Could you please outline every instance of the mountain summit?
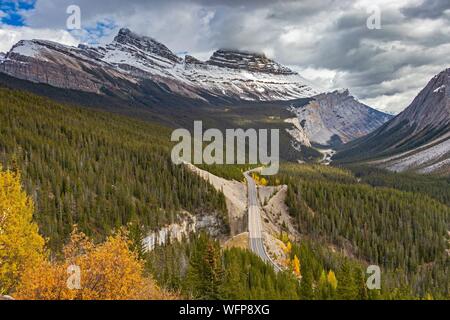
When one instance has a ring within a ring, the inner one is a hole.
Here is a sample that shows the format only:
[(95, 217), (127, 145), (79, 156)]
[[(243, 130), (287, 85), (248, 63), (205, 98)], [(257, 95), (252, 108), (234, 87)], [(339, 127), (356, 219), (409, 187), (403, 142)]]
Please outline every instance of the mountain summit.
[(412, 170), (424, 173), (433, 172), (450, 172), (450, 69), (446, 69), (432, 78), (426, 86), (406, 109), (396, 117), (370, 134), (347, 145), (335, 158), (339, 161), (351, 161), (372, 160), (372, 163), (396, 171), (403, 171)]
[(409, 107), (396, 118), (385, 130), (388, 130), (397, 126), (402, 123), (413, 129), (413, 134), (419, 134), (431, 126), (436, 129), (447, 128), (450, 122), (450, 67), (432, 78), (423, 90), (418, 94)]
[(175, 63), (179, 63), (182, 62), (182, 59), (174, 54), (174, 53), (163, 44), (150, 37), (142, 36), (138, 35), (130, 30), (126, 28), (122, 28), (114, 39), (115, 43), (137, 48), (139, 50), (159, 56), (167, 59)]
[(236, 50), (228, 50), (223, 49), (215, 51), (207, 63), (211, 65), (234, 69), (240, 69), (255, 72), (261, 72), (290, 75), (294, 74), (296, 73), (288, 68), (283, 66), (268, 58), (263, 54), (249, 52)]
[(371, 108), (355, 99), (348, 90), (339, 90), (332, 92), (319, 94), (312, 99), (307, 105), (300, 107), (291, 106), (290, 110), (296, 114), (304, 136), (308, 137), (308, 141), (325, 146), (335, 146), (348, 142), (366, 135), (379, 127), (392, 118), (392, 116)]

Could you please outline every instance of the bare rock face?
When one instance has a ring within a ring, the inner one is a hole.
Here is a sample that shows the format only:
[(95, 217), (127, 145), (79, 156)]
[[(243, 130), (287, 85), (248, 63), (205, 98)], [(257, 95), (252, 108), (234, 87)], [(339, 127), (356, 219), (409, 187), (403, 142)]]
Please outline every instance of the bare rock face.
[(186, 55), (185, 58), (185, 64), (188, 65), (195, 65), (206, 66), (206, 63), (202, 61), (201, 61), (194, 57), (190, 55)]
[(21, 41), (16, 44), (6, 56), (4, 61), (0, 65), (0, 71), (20, 79), (38, 83), (43, 83), (60, 88), (77, 90), (87, 92), (100, 93), (101, 87), (115, 87), (110, 78), (120, 78), (120, 74), (116, 71), (108, 66), (86, 56), (83, 50), (64, 46), (48, 41), (31, 40), (33, 41)]
[(311, 142), (326, 146), (330, 146), (342, 144), (363, 136), (375, 130), (392, 118), (392, 116), (371, 108), (361, 103), (351, 96), (348, 90), (336, 91), (317, 95), (310, 103), (305, 106), (297, 108), (291, 105), (290, 110), (296, 114), (302, 130)]
[(264, 54), (252, 53), (235, 50), (226, 50), (222, 49), (214, 52), (207, 64), (234, 69), (248, 70), (254, 72), (261, 72), (277, 74), (296, 74), (293, 71), (267, 58)]
[(311, 143), (308, 136), (305, 132), (304, 128), (301, 125), (297, 116), (294, 118), (290, 118), (285, 120), (286, 123), (290, 123), (294, 126), (290, 129), (286, 129), (286, 131), (290, 134), (293, 139), (293, 145), (295, 149), (300, 150), (302, 145), (303, 146), (311, 147)]

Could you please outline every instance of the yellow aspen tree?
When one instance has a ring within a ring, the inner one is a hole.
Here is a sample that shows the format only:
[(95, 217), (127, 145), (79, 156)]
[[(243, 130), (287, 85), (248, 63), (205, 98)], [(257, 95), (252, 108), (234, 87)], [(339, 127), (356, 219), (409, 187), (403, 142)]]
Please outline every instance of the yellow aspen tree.
[(34, 206), (32, 201), (22, 189), (20, 178), (20, 174), (16, 172), (2, 171), (0, 166), (0, 293), (5, 294), (10, 293), (18, 283), (20, 276), (28, 264), (32, 266), (40, 261), (45, 253), (44, 248), (45, 242), (43, 238), (38, 232), (38, 227), (33, 221), (33, 216)]
[(285, 249), (285, 253), (289, 255), (290, 254), (292, 250), (292, 246), (291, 242), (287, 242)]
[(298, 257), (296, 256), (298, 255), (294, 255), (293, 264), (294, 273), (297, 277), (301, 277), (301, 272), (300, 261)]
[(332, 270), (330, 270), (327, 276), (327, 281), (334, 290), (337, 288), (337, 280), (335, 274)]
[(260, 184), (263, 186), (267, 186), (268, 182), (266, 178), (265, 180), (264, 176), (262, 179), (261, 177)]

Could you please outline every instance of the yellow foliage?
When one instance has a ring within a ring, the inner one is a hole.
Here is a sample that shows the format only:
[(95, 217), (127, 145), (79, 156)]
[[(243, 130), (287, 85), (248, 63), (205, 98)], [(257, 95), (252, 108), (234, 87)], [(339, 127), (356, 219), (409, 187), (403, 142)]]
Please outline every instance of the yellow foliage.
[(268, 180), (266, 178), (262, 177), (257, 173), (256, 172), (252, 172), (252, 177), (253, 179), (257, 185), (266, 186), (268, 185)]
[(300, 261), (296, 255), (295, 255), (292, 264), (293, 262), (293, 269), (294, 273), (297, 277), (301, 277)]
[(285, 253), (288, 255), (290, 254), (292, 250), (292, 246), (291, 242), (287, 242), (286, 247), (284, 249)]
[[(64, 248), (65, 261), (52, 263), (44, 259), (25, 271), (15, 297), (19, 299), (46, 300), (128, 300), (173, 299), (177, 297), (167, 293), (160, 289), (151, 278), (144, 277), (143, 270), (143, 263), (130, 248), (130, 243), (125, 232), (122, 231), (110, 237), (102, 244), (94, 245), (86, 236), (75, 229), (72, 235), (70, 243)], [(78, 266), (80, 271), (80, 289), (69, 288), (68, 283), (70, 275), (68, 271), (69, 266)]]
[(10, 293), (18, 283), (21, 273), (25, 270), (27, 263), (33, 265), (43, 257), (45, 241), (39, 234), (37, 225), (32, 221), (34, 208), (32, 200), (28, 198), (25, 192), (23, 192), (20, 181), (20, 174), (8, 171), (2, 171), (0, 166), (0, 294)]
[(332, 270), (330, 270), (327, 276), (327, 281), (331, 286), (334, 289), (338, 288), (337, 287), (337, 280), (335, 274)]
[(263, 176), (260, 181), (260, 184), (263, 186), (267, 186), (268, 184), (268, 182)]

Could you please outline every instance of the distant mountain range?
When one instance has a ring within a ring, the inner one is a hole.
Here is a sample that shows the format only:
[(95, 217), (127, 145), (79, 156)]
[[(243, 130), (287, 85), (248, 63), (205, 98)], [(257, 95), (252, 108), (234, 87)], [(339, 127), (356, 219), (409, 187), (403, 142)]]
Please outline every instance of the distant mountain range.
[(446, 69), (432, 78), (426, 86), (403, 112), (370, 134), (354, 141), (345, 146), (341, 152), (336, 155), (335, 159), (341, 162), (348, 162), (363, 161), (395, 171), (415, 171), (423, 173), (437, 172), (450, 173), (450, 69)]
[[(332, 139), (345, 142), (369, 132), (383, 122), (385, 115), (359, 103), (355, 99), (332, 93), (318, 96), (321, 91), (297, 73), (268, 58), (263, 54), (221, 49), (214, 52), (209, 61), (202, 61), (188, 55), (183, 59), (176, 55), (163, 44), (151, 38), (138, 35), (125, 28), (120, 30), (112, 43), (106, 46), (94, 47), (83, 45), (76, 47), (65, 46), (57, 43), (41, 40), (20, 41), (5, 55), (0, 66), (0, 72), (16, 78), (35, 83), (46, 84), (57, 88), (74, 90), (98, 95), (118, 97), (125, 101), (149, 105), (174, 105), (198, 103), (229, 103), (233, 101), (283, 101), (316, 96), (315, 101), (298, 113), (307, 134), (315, 142), (326, 144)], [(310, 119), (305, 119), (304, 113), (310, 113)], [(367, 117), (373, 114), (376, 118)]]
[[(182, 58), (173, 53), (168, 47), (152, 38), (138, 35), (127, 29), (121, 29), (112, 43), (105, 46), (93, 46), (81, 45), (73, 47), (43, 40), (23, 40), (14, 45), (8, 53), (0, 55), (0, 81), (5, 85), (27, 90), (61, 100), (94, 106), (148, 120), (160, 121), (165, 124), (185, 125), (195, 119), (209, 118), (211, 125), (223, 122), (223, 113), (210, 112), (218, 107), (226, 111), (228, 107), (250, 102), (274, 109), (277, 105), (281, 108), (288, 108), (292, 117), (281, 118), (290, 124), (292, 129), (287, 129), (292, 145), (298, 151), (304, 146), (337, 148), (339, 152), (334, 158), (338, 162), (368, 162), (397, 171), (413, 169), (422, 172), (433, 172), (446, 169), (449, 164), (450, 133), (449, 128), (449, 69), (444, 71), (432, 79), (407, 109), (396, 117), (373, 109), (354, 98), (348, 90), (323, 92), (296, 72), (270, 59), (263, 54), (227, 49), (216, 50), (206, 62), (189, 55)], [(246, 118), (246, 123), (252, 123), (252, 112), (236, 112)]]

